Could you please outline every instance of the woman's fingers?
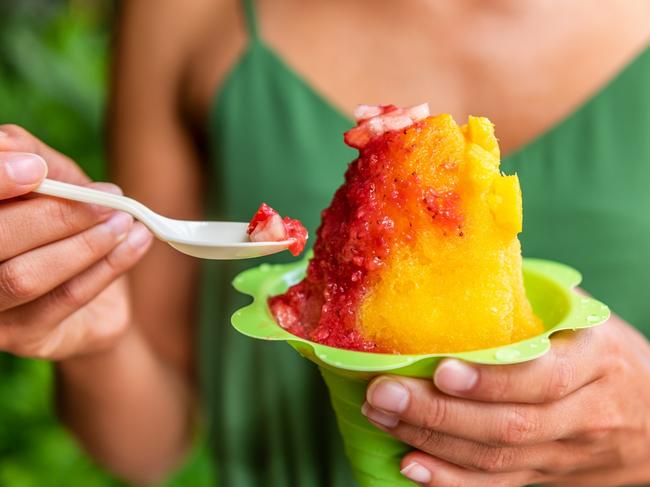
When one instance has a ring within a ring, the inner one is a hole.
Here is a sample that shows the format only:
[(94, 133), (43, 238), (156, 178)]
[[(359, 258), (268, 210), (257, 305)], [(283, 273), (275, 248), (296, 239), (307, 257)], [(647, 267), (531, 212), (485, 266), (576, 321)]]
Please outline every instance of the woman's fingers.
[(48, 171), (46, 163), (43, 158), (35, 154), (8, 152), (0, 152), (0, 200), (5, 200), (26, 194), (30, 192), (37, 187), (46, 176)]
[(379, 422), (374, 421), (375, 411), (366, 409), (366, 414), (371, 423), (413, 446), (419, 450), (456, 465), (473, 470), (494, 473), (514, 472), (534, 470), (546, 472), (561, 473), (589, 465), (593, 459), (592, 452), (583, 445), (577, 446), (571, 442), (550, 442), (529, 446), (495, 446), (456, 437), (433, 430), (424, 430), (406, 423), (400, 423), (389, 431)]
[(542, 481), (541, 476), (534, 472), (524, 471), (514, 473), (494, 474), (471, 471), (434, 457), (418, 452), (412, 452), (404, 457), (401, 464), (401, 471), (403, 475), (422, 487), (483, 487), (487, 486), (494, 487), (520, 487), (529, 483)]
[(553, 346), (547, 354), (533, 361), (517, 364), (498, 366), (471, 364), (455, 359), (444, 359), (434, 373), (434, 382), (438, 389), (450, 395), (482, 401), (497, 402), (542, 403), (559, 400), (603, 375), (602, 349), (596, 339), (594, 330), (584, 330), (574, 333), (570, 332), (553, 336)]
[[(39, 299), (2, 313), (0, 328), (0, 348), (18, 355), (56, 359), (63, 352), (57, 349), (59, 338), (63, 333), (55, 334), (61, 322), (87, 304), (106, 288), (110, 283), (133, 266), (145, 254), (151, 243), (153, 238), (149, 231), (140, 223), (135, 223), (125, 239), (110, 253), (91, 267)], [(92, 330), (65, 330), (72, 334), (93, 333)], [(94, 323), (86, 323), (92, 329)], [(69, 340), (69, 348), (73, 340)]]
[[(503, 403), (499, 404), (474, 401), (449, 396), (438, 391), (430, 380), (417, 379), (395, 376), (382, 376), (372, 382), (367, 392), (367, 401), (371, 407), (384, 413), (386, 418), (377, 420), (388, 428), (391, 434), (411, 444), (419, 444), (433, 431), (496, 446), (513, 446), (536, 444), (568, 437), (574, 434), (577, 429), (585, 427), (585, 416), (580, 394), (575, 394), (562, 401), (541, 405)], [(411, 438), (399, 437), (400, 430), (396, 428), (402, 422), (418, 427), (418, 437)]]
[[(0, 262), (7, 260), (28, 251), (77, 234), (106, 219), (112, 214), (113, 210), (103, 207), (38, 195), (32, 198), (9, 201), (0, 205), (0, 219), (3, 223), (0, 227)], [(117, 194), (122, 194), (117, 186), (106, 183), (93, 183), (86, 186), (96, 189)]]
[(33, 250), (0, 264), (0, 312), (29, 302), (49, 292), (86, 269), (109, 253), (127, 234), (133, 223), (132, 217), (124, 213), (116, 213), (105, 222), (73, 236)]
[[(406, 423), (400, 423), (389, 432), (401, 439), (408, 439), (410, 444), (419, 450), (435, 457), (465, 468), (494, 473), (499, 472), (513, 472), (545, 465), (551, 452), (546, 447), (555, 443), (547, 443), (543, 445), (527, 447), (497, 447), (455, 437), (432, 430), (422, 430)], [(368, 419), (378, 428), (385, 429), (382, 424), (373, 421), (374, 411), (370, 410), (367, 415)]]
[(50, 178), (76, 184), (84, 184), (89, 182), (89, 179), (83, 172), (70, 158), (51, 148), (37, 138), (21, 127), (11, 124), (0, 125), (0, 145), (0, 152), (13, 152), (32, 153), (41, 156), (46, 162), (49, 169), (48, 174)]

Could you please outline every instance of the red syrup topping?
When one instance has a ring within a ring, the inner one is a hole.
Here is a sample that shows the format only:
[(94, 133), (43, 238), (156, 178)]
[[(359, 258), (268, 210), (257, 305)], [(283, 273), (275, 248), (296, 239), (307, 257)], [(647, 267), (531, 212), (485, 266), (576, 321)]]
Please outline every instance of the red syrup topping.
[[(411, 241), (420, 227), (435, 221), (437, 226), (457, 232), (462, 220), (458, 210), (458, 196), (452, 192), (437, 194), (422, 184), (416, 173), (402, 179), (394, 177), (399, 161), (394, 161), (395, 147), (401, 145), (404, 128), (376, 133), (368, 132), (367, 119), (359, 118), (358, 126), (345, 133), (346, 144), (360, 149), (360, 156), (350, 164), (345, 175), (345, 182), (336, 192), (330, 206), (322, 212), (322, 218), (314, 248), (314, 256), (309, 263), (305, 279), (292, 287), (284, 294), (269, 298), (269, 307), (277, 322), (288, 331), (303, 338), (330, 346), (360, 351), (391, 352), (379, 349), (375, 343), (364, 339), (358, 331), (357, 316), (360, 304), (368, 291), (372, 276), (381, 269), (395, 240)], [(390, 106), (376, 107), (379, 117), (405, 110)], [(419, 206), (417, 213), (427, 215), (426, 223), (421, 220), (411, 221), (413, 201)], [(408, 152), (408, 146), (399, 149)], [(411, 129), (417, 130), (418, 122)]]

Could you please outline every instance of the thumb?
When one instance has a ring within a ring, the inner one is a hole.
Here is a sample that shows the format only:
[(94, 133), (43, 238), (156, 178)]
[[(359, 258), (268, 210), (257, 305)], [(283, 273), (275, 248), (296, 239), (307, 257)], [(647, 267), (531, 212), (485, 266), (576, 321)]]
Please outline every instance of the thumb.
[(46, 176), (48, 171), (47, 165), (44, 159), (40, 156), (32, 153), (10, 152), (0, 152), (0, 200), (3, 200), (22, 195), (30, 192), (36, 188)]

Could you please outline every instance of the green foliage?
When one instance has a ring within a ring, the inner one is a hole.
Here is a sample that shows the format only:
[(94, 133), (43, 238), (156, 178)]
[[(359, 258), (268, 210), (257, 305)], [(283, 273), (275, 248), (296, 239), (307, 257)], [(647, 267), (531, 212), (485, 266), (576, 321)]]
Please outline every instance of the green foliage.
[[(15, 123), (23, 126), (55, 148), (75, 159), (95, 180), (104, 176), (102, 121), (105, 92), (109, 21), (112, 10), (110, 1), (1, 0), (0, 5), (0, 123)], [(17, 487), (109, 487), (125, 485), (96, 467), (78, 447), (73, 439), (57, 422), (52, 409), (52, 373), (50, 364), (0, 354), (0, 486)], [(214, 484), (211, 458), (203, 442), (198, 440), (196, 449), (184, 468), (165, 485), (169, 487), (206, 487)]]
[(102, 134), (101, 125), (106, 73), (106, 51), (108, 35), (104, 20), (98, 15), (99, 3), (88, 2), (74, 8), (64, 2), (49, 2), (49, 9), (37, 2), (22, 4), (16, 2), (16, 8), (4, 7), (0, 15), (0, 123), (12, 122), (24, 126), (57, 149), (73, 157), (95, 178), (102, 176)]
[(72, 487), (93, 486), (104, 487), (121, 485), (93, 467), (89, 460), (82, 454), (68, 434), (57, 424), (50, 409), (51, 381), (50, 368), (47, 364), (35, 361), (20, 360), (5, 355), (0, 357), (0, 369), (2, 373), (0, 384), (0, 416), (3, 426), (0, 432), (0, 485), (13, 487), (68, 486)]

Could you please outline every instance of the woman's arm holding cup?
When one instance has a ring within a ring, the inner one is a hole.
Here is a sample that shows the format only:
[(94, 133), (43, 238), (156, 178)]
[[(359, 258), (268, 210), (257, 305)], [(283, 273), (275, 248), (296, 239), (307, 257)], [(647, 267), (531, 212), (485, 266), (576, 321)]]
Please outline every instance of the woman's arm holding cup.
[(436, 370), (433, 382), (399, 377), (381, 377), (372, 382), (368, 390), (365, 413), (372, 423), (418, 449), (405, 457), (402, 464), (404, 474), (425, 486), (475, 486), (489, 485), (514, 487), (534, 483), (573, 486), (609, 486), (647, 483), (650, 479), (650, 346), (644, 337), (618, 317), (613, 316), (607, 324), (574, 333), (567, 332), (554, 336), (552, 350), (546, 355), (531, 362), (505, 366), (484, 366), (447, 359)]

